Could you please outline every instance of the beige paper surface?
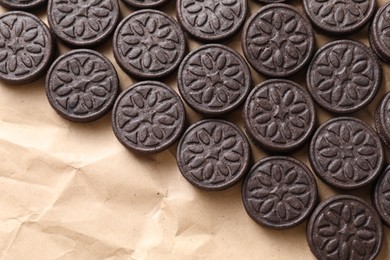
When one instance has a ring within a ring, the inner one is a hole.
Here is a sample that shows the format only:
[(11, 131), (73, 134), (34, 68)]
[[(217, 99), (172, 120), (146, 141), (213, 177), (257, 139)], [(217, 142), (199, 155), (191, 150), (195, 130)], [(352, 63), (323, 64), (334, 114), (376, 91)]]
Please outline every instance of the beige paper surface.
[[(110, 115), (91, 123), (83, 124), (70, 122), (58, 116), (48, 103), (44, 90), (44, 78), (31, 84), (16, 86), (0, 83), (0, 259), (309, 259), (314, 259), (308, 247), (305, 236), (305, 223), (295, 228), (283, 231), (276, 231), (263, 228), (253, 222), (245, 212), (240, 195), (241, 183), (228, 190), (220, 192), (205, 192), (192, 187), (180, 174), (175, 161), (175, 147), (156, 155), (138, 155), (126, 150), (116, 139), (112, 131)], [(365, 109), (355, 115), (373, 125), (373, 113), (382, 95), (390, 89), (390, 65), (384, 65), (384, 81), (376, 99)], [(120, 77), (121, 90), (126, 89), (135, 81), (127, 76), (114, 61), (110, 42), (97, 49), (113, 61)], [(390, 259), (390, 231), (385, 227), (385, 240), (379, 259)], [(337, 192), (317, 180), (321, 201)], [(308, 164), (307, 145), (292, 155)], [(236, 49), (242, 54), (239, 34), (226, 44)], [(366, 30), (349, 38), (361, 41), (368, 45)], [(201, 117), (187, 107), (187, 114), (190, 122), (197, 122)], [(241, 111), (227, 117), (242, 127)], [(317, 47), (335, 39), (318, 34)], [(252, 146), (254, 161), (264, 157), (265, 153)], [(252, 70), (253, 87), (265, 79)], [(162, 9), (174, 16), (175, 0)], [(351, 193), (369, 199), (369, 188)], [(318, 108), (319, 121), (323, 122), (331, 116)], [(163, 81), (177, 90), (175, 75)], [(132, 10), (121, 2), (122, 17), (127, 16)], [(249, 0), (252, 14), (262, 6)], [(296, 81), (303, 84), (304, 73), (292, 77)], [(201, 44), (189, 41), (190, 50), (194, 49)], [(60, 43), (60, 54), (70, 50)], [(45, 10), (37, 13), (46, 23)], [(299, 1), (291, 1), (302, 10)], [(378, 0), (378, 4), (382, 5), (389, 0)], [(385, 149), (389, 159), (389, 149)]]

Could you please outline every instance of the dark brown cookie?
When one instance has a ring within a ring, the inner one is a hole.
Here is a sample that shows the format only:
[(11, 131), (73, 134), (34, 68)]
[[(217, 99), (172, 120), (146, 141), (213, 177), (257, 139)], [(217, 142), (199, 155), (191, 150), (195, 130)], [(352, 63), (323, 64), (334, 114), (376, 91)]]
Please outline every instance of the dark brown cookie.
[(244, 117), (246, 129), (248, 134), (259, 147), (275, 152), (290, 152), (297, 149), (303, 145), (313, 133), (316, 120), (316, 115), (314, 105), (309, 94), (297, 84), (289, 80), (277, 79), (272, 79), (262, 83), (252, 90), (247, 99), (244, 108)]
[(260, 9), (258, 12), (251, 16), (244, 26), (242, 40), (242, 47), (245, 57), (254, 69), (263, 74), (273, 77), (287, 77), (299, 71), (309, 62), (315, 47), (315, 41), (313, 29), (308, 19), (296, 9), (290, 5), (282, 4), (270, 4)]
[(261, 160), (254, 165), (244, 180), (242, 188), (242, 199), (246, 210), (248, 214), (255, 222), (268, 228), (281, 229), (291, 228), (300, 224), (310, 215), (317, 203), (317, 187), (315, 178), (309, 169), (301, 162), (291, 157), (271, 156)]
[(112, 107), (119, 92), (119, 80), (115, 69), (109, 60), (98, 52), (85, 49), (79, 49), (67, 53), (59, 57), (51, 66), (46, 78), (46, 94), (51, 106), (55, 109), (58, 114), (67, 119), (78, 122), (87, 122), (95, 120), (107, 114)]
[(338, 114), (346, 114), (356, 112), (369, 104), (375, 96), (381, 84), (382, 76), (381, 66), (376, 57), (370, 49), (364, 45), (358, 42), (347, 40), (340, 40), (331, 42), (322, 47), (315, 55), (308, 69), (306, 79), (308, 89), (314, 100), (325, 109)]
[(114, 57), (123, 70), (131, 76), (143, 79), (154, 79), (164, 77), (171, 73), (178, 67), (186, 52), (186, 42), (184, 34), (176, 21), (164, 13), (156, 10), (140, 10), (129, 15), (118, 25), (113, 38), (113, 45)]
[(176, 11), (178, 20), (182, 26), (189, 34), (198, 39), (204, 41), (212, 42), (224, 40), (230, 37), (238, 31), (244, 23), (248, 9), (246, 0), (177, 0)]
[(370, 44), (373, 49), (380, 58), (385, 62), (390, 64), (390, 2), (379, 9), (374, 18), (371, 24), (369, 32), (369, 36)]
[(193, 185), (201, 189), (213, 191), (226, 189), (237, 183), (246, 173), (249, 168), (251, 155), (248, 141), (243, 133), (238, 127), (231, 123), (223, 120), (211, 119), (205, 119), (189, 127), (181, 139), (178, 146), (177, 153), (177, 162), (182, 175)]
[(380, 177), (373, 188), (372, 195), (372, 199), (374, 206), (385, 224), (389, 227), (390, 227), (390, 165), (389, 164), (384, 170)]
[(118, 1), (116, 0), (85, 0), (81, 1), (69, 0), (49, 0), (48, 7), (48, 21), (50, 26), (57, 37), (69, 45), (77, 47), (89, 47), (101, 44), (105, 41), (112, 35), (119, 20), (120, 15)]
[(114, 105), (112, 116), (113, 131), (120, 142), (127, 148), (138, 152), (153, 153), (165, 150), (179, 139), (184, 129), (185, 119), (185, 112), (183, 103), (177, 93), (165, 84), (155, 81), (145, 81), (136, 84), (130, 87), (122, 93), (120, 95)]
[(341, 189), (356, 189), (367, 185), (376, 179), (381, 172), (384, 161), (384, 152), (379, 138), (374, 130), (364, 122), (358, 119), (350, 117), (339, 117), (330, 120), (321, 125), (314, 135), (311, 142), (309, 156), (310, 162), (315, 173), (326, 183), (334, 187)]
[(248, 66), (241, 56), (233, 50), (225, 46), (217, 44), (209, 44), (201, 47), (188, 54), (181, 64), (178, 72), (178, 76), (177, 80), (180, 93), (183, 98), (190, 107), (199, 112), (208, 115), (220, 115), (225, 114), (234, 110), (243, 103), (250, 91), (251, 83), (251, 74)]
[(364, 27), (371, 19), (374, 14), (376, 6), (376, 0), (349, 0), (343, 1), (333, 0), (329, 1), (317, 0), (304, 0), (303, 3), (304, 9), (314, 26), (326, 33), (341, 35), (350, 34), (358, 31)]
[(168, 2), (170, 0), (122, 0), (126, 3), (131, 6), (135, 8), (141, 9), (146, 8), (155, 8), (160, 6)]
[(52, 36), (49, 29), (40, 19), (33, 15), (25, 12), (17, 11), (8, 12), (0, 16), (0, 80), (10, 83), (17, 84), (30, 83), (43, 75), (47, 69), (54, 55), (54, 44)]
[(345, 260), (353, 259), (372, 260), (378, 255), (381, 249), (383, 241), (383, 227), (379, 217), (373, 208), (363, 200), (357, 197), (348, 195), (337, 195), (319, 204), (310, 218), (307, 227), (307, 240), (312, 253), (320, 260), (330, 259)]
[(378, 133), (378, 134), (386, 146), (390, 148), (390, 93), (387, 93), (382, 99), (379, 105), (376, 110), (375, 117), (375, 127)]
[(46, 4), (47, 0), (0, 0), (0, 5), (8, 9), (15, 10), (21, 10), (28, 11), (36, 9), (42, 7)]

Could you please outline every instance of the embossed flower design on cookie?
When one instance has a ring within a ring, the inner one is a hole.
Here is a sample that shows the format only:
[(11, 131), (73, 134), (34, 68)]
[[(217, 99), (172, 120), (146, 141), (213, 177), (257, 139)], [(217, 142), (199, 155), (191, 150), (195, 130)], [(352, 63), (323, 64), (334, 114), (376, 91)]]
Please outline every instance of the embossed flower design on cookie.
[(347, 40), (339, 40), (341, 41), (332, 42), (324, 46), (317, 52), (310, 65), (307, 74), (307, 85), (313, 98), (324, 108), (335, 113), (347, 113), (356, 112), (371, 102), (378, 90), (381, 82), (381, 67), (374, 55), (367, 47), (360, 43)]
[(26, 83), (37, 79), (47, 66), (53, 55), (53, 50), (51, 34), (45, 24), (36, 17), (28, 13), (17, 11), (4, 13), (0, 18), (0, 76), (2, 80), (8, 81), (14, 83)]
[(245, 207), (250, 216), (257, 222), (262, 225), (273, 228), (287, 228), (295, 226), (301, 223), (310, 213), (314, 208), (317, 198), (317, 191), (314, 177), (310, 171), (301, 163), (293, 158), (287, 157), (271, 156), (259, 161), (251, 170), (243, 185), (243, 198)]
[(22, 10), (26, 11), (33, 10), (37, 9), (43, 6), (47, 1), (48, 0), (0, 0), (0, 5), (12, 10)]
[(110, 35), (119, 19), (119, 9), (117, 0), (50, 0), (48, 10), (48, 20), (56, 35), (70, 45), (81, 46), (88, 46), (95, 45), (105, 40)]
[(379, 140), (374, 131), (358, 119), (350, 118), (338, 118), (330, 120), (323, 124), (317, 131), (311, 143), (309, 157), (314, 170), (327, 183), (338, 188), (345, 189), (350, 189), (359, 188), (373, 181), (379, 173), (383, 164), (383, 149)]
[(256, 87), (250, 94), (246, 102), (244, 109), (244, 115), (247, 132), (261, 147), (272, 151), (285, 152), (293, 150), (301, 146), (314, 130), (315, 118), (315, 109), (310, 97), (301, 87), (292, 81), (284, 80), (268, 80)]
[(178, 76), (178, 83), (180, 92), (185, 101), (195, 110), (201, 113), (212, 115), (220, 115), (232, 111), (244, 101), (250, 90), (251, 78), (250, 71), (244, 60), (233, 50), (225, 46), (217, 44), (209, 44), (197, 49), (189, 54), (183, 61), (179, 69)]
[(67, 119), (78, 122), (86, 122), (95, 120), (105, 115), (112, 106), (119, 91), (119, 80), (115, 70), (109, 60), (99, 53), (91, 50), (83, 49), (79, 49), (67, 53), (59, 57), (52, 65), (47, 75), (46, 82), (46, 93), (49, 101), (52, 106), (59, 114)]
[(236, 183), (244, 175), (249, 164), (249, 157), (250, 155), (249, 144), (242, 132), (234, 125), (225, 121), (219, 120), (204, 120), (190, 127), (180, 141), (177, 155), (179, 168), (185, 178), (194, 185), (207, 190), (218, 190), (227, 188)]
[(356, 197), (344, 195), (338, 195), (320, 204), (309, 221), (307, 234), (310, 247), (314, 254), (321, 259), (374, 259), (379, 252), (383, 234), (380, 220), (372, 208), (367, 205), (364, 201)]
[(330, 33), (351, 33), (361, 28), (369, 21), (375, 10), (375, 0), (304, 0), (305, 11), (316, 26)]
[(388, 226), (390, 226), (390, 168), (388, 165), (385, 170), (382, 173), (379, 179), (374, 186), (372, 194), (373, 194), (373, 200), (374, 205), (383, 221)]
[(308, 20), (292, 7), (284, 4), (275, 4), (263, 7), (249, 19), (244, 29), (243, 43), (243, 48), (245, 55), (252, 66), (261, 73), (270, 76), (288, 76), (293, 74), (299, 70), (310, 58), (314, 49), (314, 36), (313, 31)]
[(177, 3), (178, 16), (179, 20), (183, 26), (190, 34), (202, 40), (215, 41), (225, 39), (235, 32), (243, 23), (246, 15), (247, 7), (246, 1), (238, 0), (179, 0)]
[(144, 81), (135, 85), (120, 95), (114, 107), (113, 116), (113, 123), (114, 131), (119, 140), (127, 147), (134, 150), (142, 152), (158, 152), (164, 150), (176, 141), (184, 127), (185, 116), (184, 107), (176, 93), (167, 86), (161, 83), (152, 81)]
[(58, 96), (56, 100), (60, 105), (67, 109), (71, 109), (73, 113), (82, 115), (91, 112), (91, 110), (98, 110), (107, 101), (105, 97), (115, 88), (111, 75), (102, 63), (102, 61), (91, 58), (76, 55), (73, 59), (60, 65), (56, 69), (53, 90)]
[(144, 10), (133, 13), (120, 23), (116, 31), (114, 37), (114, 55), (119, 64), (125, 71), (133, 76), (141, 78), (156, 78), (165, 76), (171, 72), (177, 67), (184, 56), (186, 46), (185, 37), (178, 24), (171, 18), (162, 12), (154, 10)]

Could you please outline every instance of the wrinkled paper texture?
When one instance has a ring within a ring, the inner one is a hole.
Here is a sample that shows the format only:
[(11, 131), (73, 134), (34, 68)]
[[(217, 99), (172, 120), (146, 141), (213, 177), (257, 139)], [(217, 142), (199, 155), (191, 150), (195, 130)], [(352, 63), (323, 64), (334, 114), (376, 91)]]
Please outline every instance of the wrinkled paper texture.
[[(177, 168), (175, 159), (176, 147), (156, 155), (138, 155), (127, 150), (116, 140), (111, 127), (110, 114), (92, 123), (73, 123), (58, 116), (48, 103), (44, 89), (44, 77), (34, 83), (18, 86), (0, 83), (0, 259), (204, 259), (314, 259), (306, 242), (305, 231), (306, 222), (295, 228), (283, 231), (270, 230), (257, 225), (246, 213), (240, 198), (241, 183), (225, 191), (219, 192), (204, 192), (190, 185), (182, 176)], [(390, 88), (390, 65), (383, 65), (384, 76), (382, 87), (375, 99), (368, 107), (354, 115), (373, 125), (373, 114), (380, 99)], [(96, 49), (111, 60), (119, 72), (121, 90), (125, 89), (135, 82), (126, 75), (115, 62), (110, 41)], [(385, 240), (379, 259), (390, 259), (390, 230), (385, 227)], [(317, 179), (320, 197), (322, 201), (337, 192)], [(309, 165), (307, 145), (292, 155)], [(241, 31), (226, 44), (242, 53), (240, 43)], [(368, 45), (366, 27), (362, 32), (349, 37)], [(317, 47), (336, 39), (317, 33)], [(225, 117), (242, 127), (241, 111)], [(369, 201), (370, 187), (361, 190), (347, 193), (361, 196)], [(323, 122), (332, 116), (317, 106), (319, 122)], [(186, 106), (188, 119), (192, 123), (202, 118)], [(253, 156), (256, 161), (267, 155), (252, 145)], [(161, 9), (174, 17), (175, 1)], [(252, 70), (253, 87), (265, 79)], [(305, 71), (291, 78), (304, 86)], [(178, 91), (174, 75), (163, 81)], [(122, 17), (127, 16), (132, 10), (120, 1)], [(249, 0), (252, 14), (262, 6), (255, 1)], [(202, 44), (189, 39), (190, 51)], [(47, 23), (45, 9), (35, 13)], [(70, 50), (59, 42), (60, 55)], [(302, 10), (300, 1), (291, 1)], [(388, 0), (379, 0), (378, 5), (382, 5)], [(386, 148), (387, 158), (390, 151)]]

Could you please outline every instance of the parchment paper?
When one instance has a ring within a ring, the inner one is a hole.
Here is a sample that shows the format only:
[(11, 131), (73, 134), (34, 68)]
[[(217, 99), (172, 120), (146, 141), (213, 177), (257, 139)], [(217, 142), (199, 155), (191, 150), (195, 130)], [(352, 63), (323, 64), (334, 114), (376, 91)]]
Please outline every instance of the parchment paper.
[[(135, 154), (125, 149), (116, 139), (112, 131), (110, 115), (91, 123), (84, 124), (70, 122), (58, 116), (48, 103), (44, 90), (44, 78), (31, 84), (16, 86), (0, 83), (0, 259), (250, 259), (314, 259), (306, 242), (305, 233), (306, 222), (295, 228), (283, 231), (268, 230), (254, 223), (245, 212), (240, 195), (241, 183), (223, 192), (205, 192), (191, 186), (181, 175), (176, 165), (175, 155), (176, 147), (156, 155), (147, 156)], [(384, 77), (382, 87), (374, 101), (367, 108), (353, 115), (373, 125), (373, 114), (381, 96), (390, 90), (390, 65), (383, 65)], [(125, 74), (114, 61), (110, 41), (97, 49), (112, 61), (119, 73), (121, 89), (126, 89), (135, 81)], [(385, 227), (385, 240), (379, 259), (390, 259), (390, 231)], [(321, 201), (337, 193), (317, 179)], [(307, 155), (308, 145), (292, 155), (309, 165)], [(242, 127), (241, 110), (225, 117)], [(226, 44), (242, 53), (239, 34)], [(317, 48), (335, 39), (317, 33)], [(361, 33), (348, 37), (368, 44), (366, 28)], [(192, 123), (202, 118), (186, 106), (188, 119)], [(317, 106), (319, 123), (329, 119), (330, 115)], [(345, 193), (358, 195), (368, 200), (370, 187), (359, 191)], [(254, 162), (267, 155), (263, 152), (252, 146)], [(265, 79), (252, 69), (253, 87)], [(134, 11), (120, 1), (122, 18)], [(161, 10), (174, 16), (175, 0)], [(177, 91), (174, 75), (164, 81)], [(304, 85), (304, 71), (292, 79)], [(252, 14), (262, 6), (249, 0)], [(193, 50), (202, 44), (189, 39), (189, 49)], [(36, 14), (46, 22), (45, 9)], [(70, 49), (59, 43), (61, 55)], [(301, 10), (301, 1), (290, 1)], [(388, 0), (378, 0), (378, 5), (382, 5)], [(390, 154), (386, 147), (387, 159)], [(4, 13), (5, 9), (0, 8), (0, 12)]]

